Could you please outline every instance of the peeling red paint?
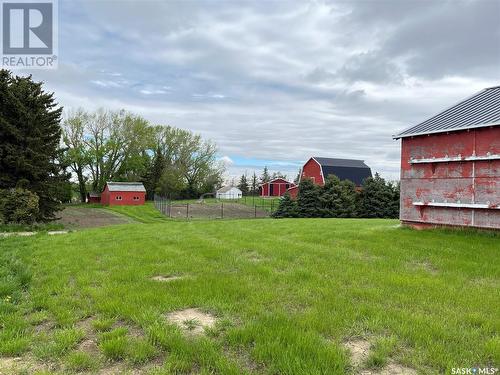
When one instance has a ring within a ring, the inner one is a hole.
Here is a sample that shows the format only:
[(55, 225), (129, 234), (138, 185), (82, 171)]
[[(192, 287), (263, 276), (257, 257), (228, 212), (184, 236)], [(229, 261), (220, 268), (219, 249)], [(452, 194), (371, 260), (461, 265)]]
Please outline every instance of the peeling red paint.
[[(474, 129), (466, 131), (461, 131), (403, 138), (402, 142), (401, 163), (401, 220), (405, 222), (419, 222), (433, 224), (442, 224), (496, 228), (500, 228), (500, 211), (496, 209), (500, 204), (500, 159), (472, 161), (463, 160), (468, 157), (482, 157), (500, 154), (500, 126)], [(430, 202), (446, 203), (477, 204), (488, 205), (489, 209), (478, 209), (428, 206)], [(458, 158), (462, 161), (416, 163), (412, 164), (411, 160), (439, 158)], [(415, 206), (412, 202), (423, 202), (425, 206)]]

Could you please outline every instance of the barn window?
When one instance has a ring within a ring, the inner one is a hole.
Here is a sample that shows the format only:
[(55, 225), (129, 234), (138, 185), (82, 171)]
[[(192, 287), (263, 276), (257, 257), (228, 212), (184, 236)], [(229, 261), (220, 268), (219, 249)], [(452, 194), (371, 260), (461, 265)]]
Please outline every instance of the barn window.
[(133, 199), (134, 200), (139, 200), (139, 197), (138, 196), (134, 196)]
[(116, 196), (116, 198), (114, 199), (118, 200), (122, 200), (122, 196)]
[(291, 186), (288, 184), (289, 183), (285, 184), (285, 188), (287, 189)]

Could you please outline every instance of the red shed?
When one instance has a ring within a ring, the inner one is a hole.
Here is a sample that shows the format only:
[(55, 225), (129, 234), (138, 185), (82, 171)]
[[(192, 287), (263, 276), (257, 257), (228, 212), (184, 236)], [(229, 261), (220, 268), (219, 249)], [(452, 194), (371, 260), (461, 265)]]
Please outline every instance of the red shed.
[(279, 196), (284, 195), (287, 190), (291, 187), (295, 186), (294, 183), (288, 181), (282, 178), (277, 178), (270, 181), (259, 186), (259, 195), (264, 197)]
[[(358, 187), (360, 187), (364, 179), (372, 176), (370, 168), (365, 164), (363, 160), (333, 158), (315, 157), (311, 157), (303, 166), (300, 178), (306, 178), (311, 179), (314, 183), (323, 186), (328, 175), (334, 175), (343, 180), (350, 180)], [(295, 198), (298, 193), (298, 187), (294, 187), (288, 191), (291, 196)]]
[(485, 89), (473, 96), (447, 109), (433, 117), (394, 136), (393, 139), (402, 139), (401, 164), (401, 205), (400, 218), (403, 223), (418, 227), (442, 225), (465, 226), (500, 229), (500, 86)]
[(101, 203), (105, 205), (143, 205), (145, 202), (146, 191), (142, 183), (138, 182), (107, 182), (105, 187), (101, 195)]
[(101, 194), (94, 192), (90, 192), (88, 193), (87, 194), (87, 203), (91, 204), (94, 203), (100, 203), (101, 198)]

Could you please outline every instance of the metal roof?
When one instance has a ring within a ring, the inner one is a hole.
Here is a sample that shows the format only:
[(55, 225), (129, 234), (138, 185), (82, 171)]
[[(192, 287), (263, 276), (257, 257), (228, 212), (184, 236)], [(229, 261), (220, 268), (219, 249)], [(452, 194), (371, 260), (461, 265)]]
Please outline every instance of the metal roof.
[(369, 168), (364, 162), (363, 160), (349, 159), (330, 158), (318, 157), (313, 157), (313, 159), (317, 161), (321, 166), (338, 167), (364, 168)]
[(239, 191), (240, 192), (242, 191), (238, 188), (233, 186), (225, 186), (227, 187), (223, 187), (217, 190), (218, 193), (224, 193), (228, 192), (233, 189), (235, 189)]
[(108, 182), (105, 184), (107, 184), (109, 191), (120, 192), (146, 192), (146, 190), (141, 182)]
[(413, 136), (422, 135), (445, 132), (500, 125), (500, 86), (496, 86), (485, 89), (445, 110), (425, 121), (417, 125), (407, 128), (392, 138), (396, 139)]

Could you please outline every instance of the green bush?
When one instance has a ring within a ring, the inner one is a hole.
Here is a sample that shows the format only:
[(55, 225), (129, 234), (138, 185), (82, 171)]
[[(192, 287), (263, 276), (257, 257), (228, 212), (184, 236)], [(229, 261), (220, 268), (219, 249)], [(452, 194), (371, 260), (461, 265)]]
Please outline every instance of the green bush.
[(0, 220), (4, 223), (29, 224), (33, 224), (36, 220), (39, 214), (39, 197), (34, 193), (28, 190), (20, 188), (15, 188), (17, 189), (0, 190)]

